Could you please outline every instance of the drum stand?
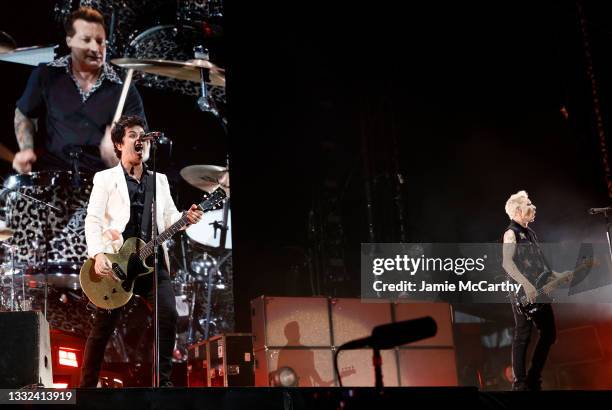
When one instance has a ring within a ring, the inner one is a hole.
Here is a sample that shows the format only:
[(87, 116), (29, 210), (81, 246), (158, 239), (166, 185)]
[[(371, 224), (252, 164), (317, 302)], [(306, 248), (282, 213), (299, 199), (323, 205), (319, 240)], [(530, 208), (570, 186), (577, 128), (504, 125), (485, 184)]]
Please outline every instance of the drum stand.
[[(204, 68), (200, 68), (200, 76), (201, 96), (197, 99), (197, 104), (200, 110), (211, 114), (218, 119), (221, 126), (225, 134), (227, 134), (227, 124), (225, 118), (219, 115), (219, 112), (214, 101), (210, 96), (207, 86), (207, 84), (210, 80), (210, 73), (208, 69)], [(196, 60), (202, 60), (209, 61), (209, 51), (201, 45), (199, 45), (194, 48), (194, 56)]]
[(189, 344), (195, 343), (195, 335), (194, 316), (196, 304), (196, 295), (199, 294), (199, 285), (198, 281), (193, 283), (193, 288), (191, 292), (190, 310), (188, 320), (187, 340), (185, 341)]
[[(213, 276), (228, 259), (232, 254), (230, 250), (226, 255), (221, 258), (216, 264), (212, 266), (210, 270), (207, 270), (208, 277), (207, 286), (206, 317), (206, 323), (204, 331), (204, 339), (208, 341), (209, 335), (210, 324), (212, 305), (212, 296)], [(223, 212), (223, 219), (221, 223), (215, 221), (213, 224), (215, 236), (218, 228), (221, 232), (220, 237), (220, 241), (218, 249), (222, 251), (226, 250), (226, 244), (228, 225), (229, 203), (229, 198), (224, 199)]]
[[(201, 111), (210, 113), (216, 117), (219, 117), (219, 113), (209, 95), (209, 93), (206, 85), (209, 80), (209, 71), (204, 68), (200, 68), (200, 77), (201, 91), (202, 95), (197, 101), (198, 106)], [(202, 46), (198, 46), (194, 48), (195, 58), (208, 61), (209, 57), (208, 51)]]
[(22, 274), (22, 303), (20, 308), (15, 300), (16, 290), (14, 276), (15, 278), (15, 255), (16, 247), (13, 245), (5, 244), (4, 242), (0, 242), (1, 245), (9, 249), (11, 257), (11, 272), (12, 270), (11, 278), (11, 282), (10, 307), (11, 311), (15, 311), (19, 310), (24, 311), (30, 309), (26, 309), (25, 281)]
[(212, 290), (213, 282), (212, 278), (215, 273), (219, 270), (220, 266), (228, 260), (231, 255), (231, 252), (229, 252), (224, 256), (223, 256), (217, 264), (212, 266), (208, 273), (207, 290), (206, 319), (206, 323), (204, 331), (204, 339), (208, 341), (209, 334), (212, 306)]
[[(38, 206), (43, 206), (53, 211), (60, 212), (60, 209), (50, 204), (23, 193), (18, 190), (5, 187), (0, 187), (1, 192), (7, 191), (18, 194), (19, 196), (34, 202)], [(48, 247), (49, 243), (48, 236), (48, 215), (44, 222), (43, 231), (43, 237), (45, 241), (45, 268), (47, 268), (48, 256)], [(48, 277), (45, 270), (44, 306), (44, 317), (47, 318), (48, 281)], [(25, 310), (25, 269), (21, 272), (22, 280), (23, 298), (21, 310)], [(14, 292), (14, 246), (12, 251), (13, 267), (12, 292)], [(12, 300), (13, 307), (14, 309), (14, 300)], [(15, 297), (13, 293), (12, 298)]]
[[(197, 99), (197, 104), (201, 111), (209, 113), (219, 119), (224, 132), (227, 134), (227, 129), (225, 120), (221, 118), (213, 100), (208, 92), (207, 83), (210, 81), (209, 70), (205, 68), (200, 68), (200, 76), (201, 96)], [(205, 273), (207, 277), (206, 323), (204, 330), (204, 340), (208, 340), (210, 331), (210, 325), (212, 302), (212, 296), (213, 276), (219, 269), (222, 264), (231, 256), (231, 251), (216, 264), (213, 264), (210, 268), (206, 268)], [(229, 197), (224, 200), (224, 206), (223, 219), (222, 223), (216, 222), (213, 224), (215, 235), (218, 229), (221, 231), (220, 241), (218, 249), (221, 252), (225, 250), (228, 226), (229, 201)], [(194, 287), (192, 291), (191, 312), (190, 310), (188, 333), (188, 343), (193, 343), (195, 334), (194, 323), (195, 298), (199, 294), (198, 283), (194, 283)], [(194, 55), (195, 59), (209, 61), (209, 51), (200, 44), (194, 48)], [(185, 255), (184, 243), (183, 245), (183, 255)], [(185, 260), (185, 268), (187, 269)]]

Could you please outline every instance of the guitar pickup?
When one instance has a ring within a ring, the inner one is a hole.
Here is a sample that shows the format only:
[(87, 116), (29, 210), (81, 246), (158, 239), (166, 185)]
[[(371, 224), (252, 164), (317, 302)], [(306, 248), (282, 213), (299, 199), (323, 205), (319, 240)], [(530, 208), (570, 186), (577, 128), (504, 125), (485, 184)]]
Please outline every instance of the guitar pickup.
[(114, 272), (118, 279), (122, 280), (122, 281), (126, 279), (127, 277), (126, 273), (122, 270), (119, 264), (115, 263), (113, 263), (112, 268), (113, 272)]

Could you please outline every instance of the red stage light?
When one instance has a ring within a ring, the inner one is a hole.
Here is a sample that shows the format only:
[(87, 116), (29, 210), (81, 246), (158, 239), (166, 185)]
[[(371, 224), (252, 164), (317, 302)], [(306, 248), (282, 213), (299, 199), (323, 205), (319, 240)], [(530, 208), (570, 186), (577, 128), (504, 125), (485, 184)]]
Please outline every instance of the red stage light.
[(62, 365), (72, 367), (79, 367), (76, 354), (77, 350), (68, 348), (60, 347), (58, 352), (59, 358), (59, 364)]
[(67, 389), (68, 385), (68, 383), (53, 383), (53, 388), (58, 389)]
[(72, 387), (71, 384), (71, 380), (70, 376), (54, 376), (53, 379), (53, 388), (58, 389), (66, 389), (70, 387)]

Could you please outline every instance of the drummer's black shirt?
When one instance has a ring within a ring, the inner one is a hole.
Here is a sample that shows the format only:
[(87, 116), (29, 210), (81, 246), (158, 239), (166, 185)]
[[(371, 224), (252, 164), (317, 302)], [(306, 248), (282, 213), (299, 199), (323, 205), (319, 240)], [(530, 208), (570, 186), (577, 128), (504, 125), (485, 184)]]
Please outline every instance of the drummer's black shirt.
[[(100, 158), (99, 145), (104, 135), (106, 126), (111, 124), (123, 88), (122, 80), (108, 63), (104, 64), (100, 78), (89, 93), (85, 93), (78, 85), (72, 74), (71, 67), (71, 57), (68, 55), (47, 64), (43, 63), (32, 71), (23, 94), (17, 102), (17, 107), (27, 118), (39, 118), (39, 127), (43, 128), (42, 137), (35, 139), (35, 150), (44, 149), (34, 167), (40, 170), (52, 169), (71, 170), (71, 162), (69, 153), (73, 147), (78, 146), (84, 151), (79, 164), (82, 170), (96, 172), (107, 168)], [(141, 98), (133, 83), (129, 88), (123, 112), (124, 115), (136, 115), (146, 120)]]

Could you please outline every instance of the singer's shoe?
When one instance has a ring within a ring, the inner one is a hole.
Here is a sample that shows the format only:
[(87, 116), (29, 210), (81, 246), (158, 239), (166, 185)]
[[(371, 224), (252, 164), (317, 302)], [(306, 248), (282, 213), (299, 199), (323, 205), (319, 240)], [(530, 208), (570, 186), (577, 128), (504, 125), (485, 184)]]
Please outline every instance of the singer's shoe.
[(527, 386), (530, 391), (541, 391), (542, 387), (541, 386), (542, 382), (540, 378), (529, 378), (528, 376), (527, 382)]
[(512, 386), (512, 391), (526, 391), (530, 390), (528, 385), (526, 382), (522, 381), (515, 381)]

